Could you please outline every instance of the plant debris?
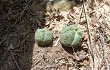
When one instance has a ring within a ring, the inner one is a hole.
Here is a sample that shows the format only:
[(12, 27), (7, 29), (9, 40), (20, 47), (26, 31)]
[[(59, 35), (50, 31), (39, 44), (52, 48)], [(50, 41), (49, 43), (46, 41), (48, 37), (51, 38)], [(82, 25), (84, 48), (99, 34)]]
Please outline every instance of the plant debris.
[[(73, 11), (69, 10), (65, 11), (63, 11), (59, 9), (55, 9), (51, 11), (47, 11), (46, 8), (47, 3), (43, 0), (1, 0), (0, 5), (0, 56), (0, 70), (109, 70), (110, 60), (110, 42), (109, 38), (110, 34), (110, 13), (109, 0), (103, 1), (102, 2), (95, 0), (79, 0), (82, 2), (72, 7)], [(73, 49), (66, 47), (62, 47), (62, 46), (59, 41), (62, 28), (66, 25), (73, 25), (76, 24), (80, 29), (82, 33), (83, 31), (82, 40), (82, 44), (78, 47), (73, 50)], [(40, 47), (35, 43), (34, 36), (35, 31), (39, 28), (43, 28), (46, 27), (52, 31), (54, 35), (53, 44), (48, 46), (49, 47)]]

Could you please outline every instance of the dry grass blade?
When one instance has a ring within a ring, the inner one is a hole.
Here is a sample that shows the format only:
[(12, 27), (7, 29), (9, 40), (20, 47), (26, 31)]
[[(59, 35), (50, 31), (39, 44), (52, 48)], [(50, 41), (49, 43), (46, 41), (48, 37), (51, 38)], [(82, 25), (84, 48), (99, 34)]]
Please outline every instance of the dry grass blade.
[(28, 7), (31, 2), (31, 0), (29, 2), (23, 10), (18, 18), (15, 22), (13, 26), (9, 29), (6, 36), (0, 43), (0, 45), (5, 41), (10, 33), (10, 32), (15, 26), (22, 16), (25, 11)]
[(13, 54), (12, 50), (9, 51), (12, 53), (13, 59), (18, 69), (21, 70), (21, 69), (18, 64), (14, 56), (14, 52)]
[(93, 46), (91, 36), (90, 32), (91, 32), (89, 28), (90, 28), (90, 24), (89, 26), (90, 22), (89, 20), (90, 20), (88, 16), (87, 15), (87, 10), (85, 6), (85, 3), (83, 3), (84, 13), (85, 13), (85, 17), (87, 21), (87, 28), (86, 26), (87, 30), (87, 31), (89, 39), (88, 42), (89, 40), (88, 47), (90, 51), (88, 52), (91, 54), (93, 62), (91, 62), (92, 66), (91, 65), (92, 69), (93, 70), (94, 62), (94, 57), (93, 50)]

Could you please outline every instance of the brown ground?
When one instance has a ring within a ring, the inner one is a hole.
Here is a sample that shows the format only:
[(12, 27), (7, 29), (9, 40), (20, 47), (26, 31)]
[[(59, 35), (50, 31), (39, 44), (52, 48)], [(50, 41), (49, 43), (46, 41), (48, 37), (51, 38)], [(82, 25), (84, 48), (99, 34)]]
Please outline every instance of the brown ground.
[[(38, 0), (10, 0), (6, 2), (2, 2), (2, 0), (1, 0), (0, 5), (0, 55), (0, 70), (109, 70), (110, 64), (110, 23), (110, 8), (108, 5), (100, 3), (96, 3), (97, 6), (93, 9), (89, 8), (88, 4), (87, 2), (81, 5), (81, 4), (76, 7), (73, 7), (74, 11), (73, 13), (69, 12), (60, 11), (54, 11), (50, 13), (46, 13), (46, 6), (44, 5), (40, 5), (42, 4), (42, 0), (36, 1)], [(73, 49), (71, 48), (66, 48), (60, 45), (59, 38), (60, 32), (64, 25), (70, 25), (74, 24), (77, 24), (79, 29), (83, 32), (82, 43), (81, 45)], [(42, 27), (47, 27), (54, 32), (54, 40), (52, 44), (48, 46), (42, 47), (38, 46), (36, 42), (34, 40), (34, 32), (35, 32), (37, 28), (44, 28)]]

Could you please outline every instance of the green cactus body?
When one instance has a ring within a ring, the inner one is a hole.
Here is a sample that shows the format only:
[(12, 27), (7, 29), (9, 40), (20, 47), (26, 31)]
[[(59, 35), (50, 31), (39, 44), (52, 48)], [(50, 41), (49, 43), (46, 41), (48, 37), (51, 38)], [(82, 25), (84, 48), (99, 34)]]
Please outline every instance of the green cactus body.
[(43, 46), (51, 43), (53, 39), (53, 35), (52, 31), (50, 31), (46, 28), (42, 29), (37, 29), (37, 31), (35, 33), (35, 39), (38, 43), (39, 45)]
[(79, 32), (76, 26), (72, 25), (68, 26), (65, 26), (62, 30), (61, 34), (60, 39), (61, 44), (66, 47), (74, 47), (80, 44), (81, 42), (81, 34), (82, 36), (81, 32)]
[(71, 46), (72, 40), (74, 39), (73, 34), (74, 36), (74, 32), (70, 31), (67, 33), (61, 34), (61, 37), (60, 37), (62, 45), (67, 46)]
[(76, 25), (72, 25), (70, 26), (64, 26), (64, 27), (61, 33), (64, 33), (68, 31), (75, 31), (76, 30), (77, 32), (77, 26)]
[(78, 46), (76, 45), (80, 44), (81, 40), (81, 34), (77, 32), (76, 32), (74, 36), (74, 40), (73, 40), (71, 45), (74, 46)]

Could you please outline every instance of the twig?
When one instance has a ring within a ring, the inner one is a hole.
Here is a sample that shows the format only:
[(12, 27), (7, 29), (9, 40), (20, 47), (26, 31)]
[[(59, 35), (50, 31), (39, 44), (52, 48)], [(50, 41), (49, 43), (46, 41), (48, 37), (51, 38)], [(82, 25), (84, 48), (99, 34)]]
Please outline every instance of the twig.
[[(93, 51), (92, 48), (93, 50), (92, 45), (93, 47), (92, 42), (90, 31), (89, 27), (90, 28), (89, 22), (90, 23), (88, 18), (90, 17), (87, 17), (87, 13), (86, 15), (87, 11), (85, 7), (85, 3), (83, 3), (84, 13), (85, 11), (85, 17), (87, 21), (87, 31), (89, 39), (89, 42), (88, 47), (90, 51), (88, 52), (91, 54), (93, 61), (93, 65), (94, 67), (94, 59)], [(93, 69), (93, 67), (91, 68)]]
[(79, 17), (78, 20), (79, 18), (78, 23), (80, 23), (82, 14), (83, 12), (83, 6), (82, 4), (80, 15), (79, 13)]
[(13, 46), (10, 41), (11, 37), (9, 37), (7, 44), (7, 45), (9, 52), (11, 52), (12, 57), (18, 69), (21, 70), (21, 69), (18, 64), (15, 58), (13, 51), (12, 52)]
[(5, 60), (5, 62), (0, 68), (0, 70), (5, 70), (3, 69), (6, 63), (8, 63), (9, 59), (10, 61), (11, 56), (10, 54), (10, 58), (9, 56), (7, 60)]
[(87, 21), (87, 29), (89, 40), (89, 48), (91, 52), (93, 52), (92, 47), (92, 41), (90, 31), (89, 27), (90, 28), (89, 22), (90, 23), (88, 18), (90, 17), (87, 17), (87, 13), (86, 15), (87, 11), (85, 7), (85, 3), (84, 2), (83, 6), (85, 14), (85, 17)]
[[(60, 38), (59, 36), (54, 46), (55, 47), (56, 47), (60, 40)], [(59, 29), (58, 33), (60, 33), (64, 26), (64, 25)]]
[(58, 45), (60, 38), (58, 38), (54, 46), (56, 47)]
[(38, 61), (34, 63), (36, 64), (32, 65), (32, 68), (36, 66), (42, 59), (41, 59)]
[(18, 18), (15, 22), (13, 26), (7, 31), (7, 35), (6, 36), (0, 43), (0, 45), (6, 40), (9, 35), (11, 30), (13, 29), (20, 19), (25, 11), (28, 7), (31, 2), (31, 0), (29, 2), (23, 10)]
[(14, 56), (14, 52), (13, 54), (12, 50), (9, 51), (12, 53), (13, 59), (18, 69), (21, 70), (21, 69), (18, 64)]
[(5, 41), (8, 36), (8, 34), (7, 34), (0, 43), (0, 45)]

